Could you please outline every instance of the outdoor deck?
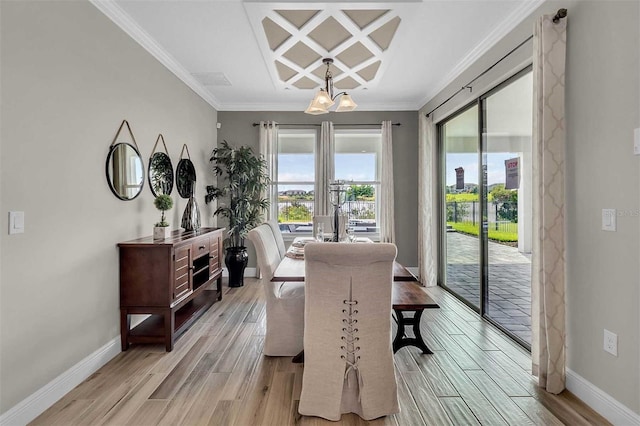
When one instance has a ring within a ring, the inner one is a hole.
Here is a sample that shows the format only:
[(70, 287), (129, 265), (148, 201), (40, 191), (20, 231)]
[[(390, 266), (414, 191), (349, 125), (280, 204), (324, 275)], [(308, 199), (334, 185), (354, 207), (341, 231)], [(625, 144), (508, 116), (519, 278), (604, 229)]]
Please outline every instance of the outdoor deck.
[[(517, 248), (495, 243), (489, 241), (489, 297), (488, 316), (528, 344), (531, 342), (531, 284), (530, 280), (531, 272), (531, 265), (530, 258), (519, 252)], [(478, 258), (479, 254), (478, 238), (455, 232), (448, 232), (447, 237), (447, 286), (456, 293), (464, 298), (477, 307), (480, 302), (480, 274)]]

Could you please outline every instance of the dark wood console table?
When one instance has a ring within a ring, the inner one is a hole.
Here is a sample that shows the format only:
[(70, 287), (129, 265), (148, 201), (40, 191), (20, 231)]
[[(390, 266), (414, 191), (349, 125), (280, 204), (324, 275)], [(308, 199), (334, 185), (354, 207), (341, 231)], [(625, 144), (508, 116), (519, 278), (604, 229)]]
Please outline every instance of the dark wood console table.
[[(224, 228), (204, 228), (197, 232), (188, 231), (174, 231), (169, 238), (155, 241), (150, 237), (119, 243), (121, 332), (122, 351), (126, 351), (131, 343), (164, 343), (167, 351), (172, 351), (175, 340), (217, 301), (222, 299), (222, 269), (220, 261)], [(132, 329), (130, 325), (132, 314), (149, 314), (150, 316)]]

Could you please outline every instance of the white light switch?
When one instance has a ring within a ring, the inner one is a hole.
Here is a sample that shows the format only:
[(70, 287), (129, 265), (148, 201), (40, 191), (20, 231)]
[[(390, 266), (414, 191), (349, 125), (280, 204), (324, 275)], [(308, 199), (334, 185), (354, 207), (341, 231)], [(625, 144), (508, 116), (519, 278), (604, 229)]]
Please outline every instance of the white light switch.
[(640, 155), (640, 128), (636, 128), (634, 131), (634, 154), (636, 155)]
[(20, 211), (9, 211), (9, 234), (13, 234), (24, 233), (24, 212)]
[(616, 231), (616, 209), (602, 209), (602, 230), (607, 231)]

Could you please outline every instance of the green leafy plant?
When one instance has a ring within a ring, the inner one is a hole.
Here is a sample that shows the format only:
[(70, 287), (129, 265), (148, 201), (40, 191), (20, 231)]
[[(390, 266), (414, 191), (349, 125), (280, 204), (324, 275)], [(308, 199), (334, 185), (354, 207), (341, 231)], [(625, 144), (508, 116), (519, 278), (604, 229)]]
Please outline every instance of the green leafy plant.
[(213, 216), (222, 216), (228, 220), (228, 238), (226, 242), (227, 247), (244, 247), (244, 240), (248, 232), (263, 221), (263, 213), (269, 206), (269, 200), (264, 197), (269, 180), (265, 160), (255, 155), (250, 147), (232, 147), (224, 140), (221, 145), (213, 150), (210, 160), (213, 164), (213, 170), (218, 178), (218, 186), (210, 185), (206, 188), (205, 202), (208, 203), (214, 200), (220, 200)]
[(156, 208), (162, 212), (161, 217), (161, 221), (155, 224), (155, 226), (160, 227), (168, 227), (169, 223), (165, 219), (165, 211), (170, 210), (173, 206), (173, 201), (170, 195), (162, 194), (157, 196), (154, 200), (154, 204)]

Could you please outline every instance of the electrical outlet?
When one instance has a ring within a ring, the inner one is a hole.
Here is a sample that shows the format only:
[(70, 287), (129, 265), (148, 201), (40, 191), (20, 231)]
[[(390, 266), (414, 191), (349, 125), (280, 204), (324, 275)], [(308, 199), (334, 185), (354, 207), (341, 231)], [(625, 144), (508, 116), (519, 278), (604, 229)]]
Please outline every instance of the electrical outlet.
[(604, 329), (604, 345), (603, 347), (605, 351), (617, 357), (618, 355), (618, 345), (617, 338), (618, 338), (617, 334), (611, 332), (611, 331)]

